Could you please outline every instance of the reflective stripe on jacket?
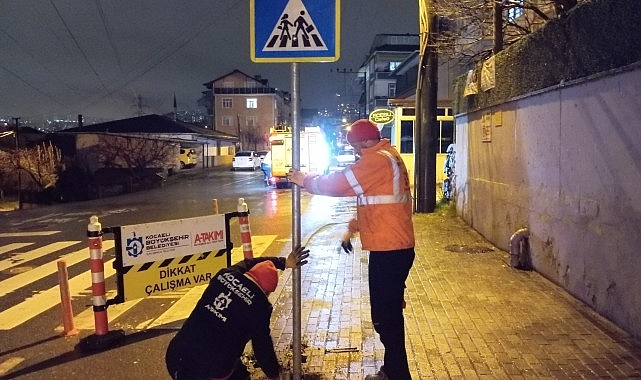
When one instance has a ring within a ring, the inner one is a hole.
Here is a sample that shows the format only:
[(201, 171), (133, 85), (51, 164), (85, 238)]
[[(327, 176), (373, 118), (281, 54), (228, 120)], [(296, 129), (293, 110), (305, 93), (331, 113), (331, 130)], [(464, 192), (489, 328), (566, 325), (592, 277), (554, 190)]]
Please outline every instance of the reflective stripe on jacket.
[(321, 176), (310, 176), (305, 179), (304, 185), (309, 193), (333, 196), (357, 196), (357, 224), (350, 223), (350, 232), (359, 231), (363, 249), (373, 251), (387, 251), (414, 247), (414, 236), (412, 220), (412, 202), (408, 174), (399, 153), (390, 145), (389, 140), (382, 139), (378, 144), (370, 148), (363, 148), (361, 158), (354, 164), (338, 172)]

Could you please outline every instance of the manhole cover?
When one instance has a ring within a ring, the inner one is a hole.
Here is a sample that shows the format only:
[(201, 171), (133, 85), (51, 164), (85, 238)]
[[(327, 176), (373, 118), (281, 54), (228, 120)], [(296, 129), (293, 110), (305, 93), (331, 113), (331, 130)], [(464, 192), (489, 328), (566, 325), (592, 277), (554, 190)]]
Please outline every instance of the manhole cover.
[(494, 251), (494, 249), (490, 247), (477, 246), (473, 245), (449, 245), (444, 248), (444, 249), (448, 251), (454, 252), (473, 253), (485, 253), (489, 252)]

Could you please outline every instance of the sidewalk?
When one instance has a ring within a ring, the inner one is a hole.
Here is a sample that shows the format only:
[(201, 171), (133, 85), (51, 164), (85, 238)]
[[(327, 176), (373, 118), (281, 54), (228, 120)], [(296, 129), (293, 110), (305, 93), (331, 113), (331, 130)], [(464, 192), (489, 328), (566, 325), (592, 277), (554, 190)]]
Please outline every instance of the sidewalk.
[[(641, 378), (641, 348), (625, 333), (537, 273), (510, 268), (508, 254), (495, 248), (462, 221), (454, 216), (435, 213), (415, 215), (416, 259), (407, 282), (406, 339), (410, 368), (414, 379), (556, 379)], [(311, 250), (310, 262), (301, 270), (303, 379), (363, 379), (365, 375), (375, 373), (382, 363), (383, 349), (370, 321), (367, 280), (367, 254), (360, 252), (360, 242), (356, 242), (354, 255), (337, 254), (337, 240), (345, 226), (333, 226), (317, 233), (307, 245)], [(277, 354), (285, 368), (292, 368), (292, 278), (289, 270), (284, 273), (278, 289), (270, 298), (274, 305), (272, 332)], [(265, 379), (260, 369), (252, 369), (252, 379)]]

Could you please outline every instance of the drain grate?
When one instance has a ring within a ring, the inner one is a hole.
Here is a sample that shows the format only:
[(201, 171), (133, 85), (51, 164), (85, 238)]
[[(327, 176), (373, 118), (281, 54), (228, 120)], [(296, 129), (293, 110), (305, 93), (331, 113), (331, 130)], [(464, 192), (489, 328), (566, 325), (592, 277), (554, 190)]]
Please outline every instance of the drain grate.
[(472, 253), (485, 253), (494, 251), (494, 248), (490, 247), (479, 246), (473, 245), (447, 245), (444, 249), (451, 252)]

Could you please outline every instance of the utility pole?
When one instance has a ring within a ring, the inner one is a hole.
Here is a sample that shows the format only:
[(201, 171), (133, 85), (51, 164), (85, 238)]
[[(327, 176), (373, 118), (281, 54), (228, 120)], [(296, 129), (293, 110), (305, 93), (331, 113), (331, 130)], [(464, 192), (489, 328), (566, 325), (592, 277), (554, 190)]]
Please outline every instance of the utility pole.
[(419, 0), (420, 32), (420, 49), (416, 97), (416, 116), (414, 136), (415, 140), (415, 177), (414, 181), (415, 201), (414, 208), (415, 212), (434, 212), (436, 205), (436, 142), (438, 138), (437, 109), (437, 88), (438, 58), (435, 47), (435, 37), (438, 32), (437, 16), (434, 14), (432, 0)]
[(14, 117), (15, 125), (14, 138), (15, 136), (15, 155), (17, 162), (17, 176), (18, 182), (17, 186), (18, 196), (18, 209), (21, 210), (23, 209), (22, 197), (21, 184), (21, 169), (19, 149), (19, 121), (20, 117)]

